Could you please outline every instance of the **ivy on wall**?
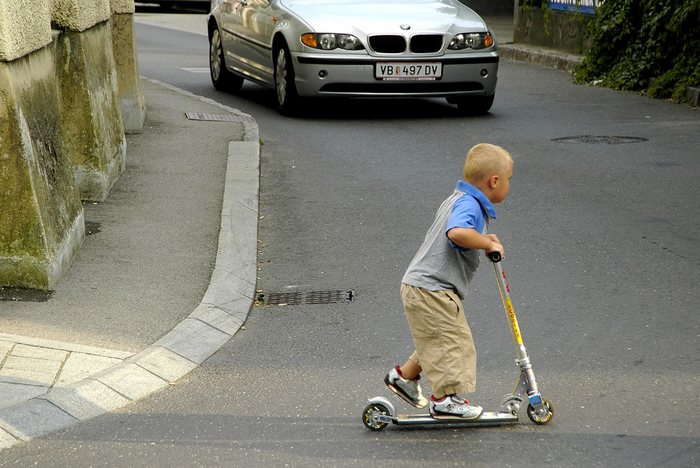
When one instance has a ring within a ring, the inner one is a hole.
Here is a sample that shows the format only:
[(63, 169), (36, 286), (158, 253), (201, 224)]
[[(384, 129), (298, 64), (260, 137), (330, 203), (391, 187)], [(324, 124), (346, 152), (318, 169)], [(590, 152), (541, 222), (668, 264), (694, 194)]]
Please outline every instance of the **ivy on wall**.
[(671, 98), (677, 101), (685, 100), (688, 86), (700, 86), (700, 0), (606, 0), (599, 8), (591, 32), (593, 42), (591, 49), (576, 72), (576, 81), (581, 82), (599, 81), (603, 85), (622, 90), (648, 90), (650, 97)]

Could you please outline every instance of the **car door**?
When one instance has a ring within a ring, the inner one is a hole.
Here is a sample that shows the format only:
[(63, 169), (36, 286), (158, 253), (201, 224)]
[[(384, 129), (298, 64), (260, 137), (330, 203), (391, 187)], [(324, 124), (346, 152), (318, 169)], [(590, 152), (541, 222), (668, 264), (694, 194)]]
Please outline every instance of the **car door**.
[(241, 18), (241, 30), (244, 37), (242, 46), (244, 50), (243, 54), (249, 67), (249, 72), (258, 80), (272, 83), (272, 34), (278, 19), (275, 15), (273, 7), (270, 0), (237, 0), (244, 3)]
[(271, 34), (278, 19), (272, 14), (273, 9), (270, 0), (224, 0), (221, 7), (222, 29), (222, 37), (227, 65), (248, 78), (268, 84), (272, 84)]

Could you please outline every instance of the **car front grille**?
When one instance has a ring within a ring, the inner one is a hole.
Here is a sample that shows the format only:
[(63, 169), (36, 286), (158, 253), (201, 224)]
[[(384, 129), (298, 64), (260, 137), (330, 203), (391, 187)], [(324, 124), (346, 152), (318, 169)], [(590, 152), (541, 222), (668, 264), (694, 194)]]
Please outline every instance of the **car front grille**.
[[(378, 53), (397, 54), (405, 52), (407, 48), (406, 42), (406, 38), (400, 35), (377, 35), (369, 37), (369, 44), (372, 50)], [(427, 34), (423, 35), (415, 35), (410, 38), (410, 52), (419, 54), (439, 52), (442, 48), (443, 44), (443, 35), (435, 34)]]
[(432, 34), (434, 35), (417, 35), (410, 38), (410, 50), (414, 53), (435, 53), (442, 49), (443, 41), (443, 35)]
[(381, 53), (390, 53), (395, 54), (404, 52), (406, 49), (406, 41), (403, 36), (395, 35), (376, 35), (369, 38), (370, 47), (376, 52)]

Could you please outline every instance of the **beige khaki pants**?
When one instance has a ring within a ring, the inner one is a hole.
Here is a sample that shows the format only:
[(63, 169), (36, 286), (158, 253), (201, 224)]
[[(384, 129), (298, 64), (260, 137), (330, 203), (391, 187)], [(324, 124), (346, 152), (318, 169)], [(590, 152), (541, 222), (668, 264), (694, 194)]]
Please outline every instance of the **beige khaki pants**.
[(475, 391), (476, 373), (476, 352), (471, 332), (465, 316), (462, 302), (454, 291), (431, 291), (405, 284), (401, 284), (401, 294), (405, 312), (415, 345), (415, 351), (409, 359), (422, 368), (432, 389), (433, 395), (439, 399), (447, 395), (468, 393)]

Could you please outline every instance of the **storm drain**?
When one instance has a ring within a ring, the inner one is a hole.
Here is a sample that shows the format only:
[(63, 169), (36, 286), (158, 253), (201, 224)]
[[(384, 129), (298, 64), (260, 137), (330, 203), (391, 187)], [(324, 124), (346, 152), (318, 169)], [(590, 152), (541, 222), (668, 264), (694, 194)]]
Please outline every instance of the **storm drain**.
[(0, 301), (11, 302), (44, 302), (48, 301), (52, 294), (52, 291), (44, 291), (10, 287), (0, 287)]
[(257, 292), (256, 303), (260, 305), (277, 305), (281, 306), (309, 304), (325, 304), (346, 303), (354, 300), (355, 294), (353, 290), (328, 290), (324, 291), (315, 291), (303, 292), (299, 291), (279, 292), (265, 293), (267, 292)]
[(85, 221), (85, 234), (86, 236), (90, 236), (98, 233), (101, 232), (101, 223), (90, 221)]
[(230, 122), (241, 122), (247, 119), (243, 116), (236, 115), (230, 114), (214, 114), (208, 113), (186, 112), (185, 114), (188, 120), (207, 121)]
[(567, 143), (601, 144), (615, 145), (638, 143), (648, 141), (648, 139), (640, 137), (622, 136), (609, 136), (587, 135), (581, 135), (577, 136), (571, 136), (551, 139), (552, 142)]

